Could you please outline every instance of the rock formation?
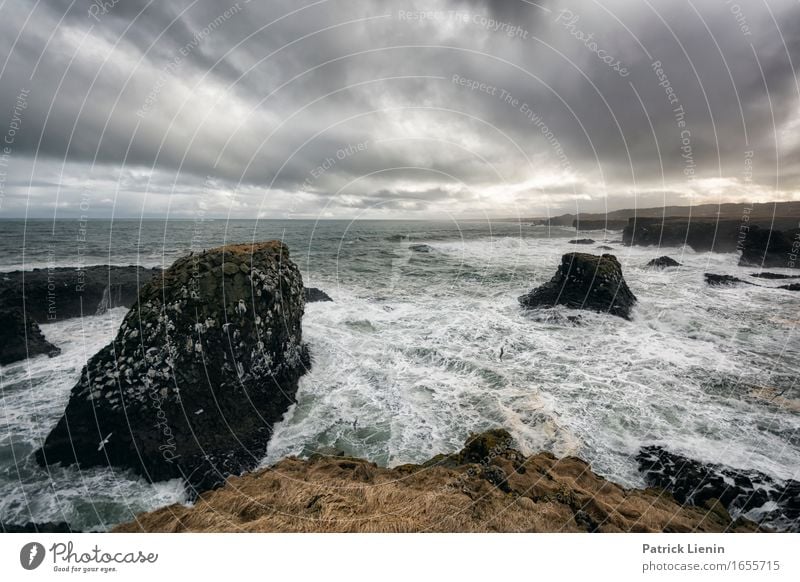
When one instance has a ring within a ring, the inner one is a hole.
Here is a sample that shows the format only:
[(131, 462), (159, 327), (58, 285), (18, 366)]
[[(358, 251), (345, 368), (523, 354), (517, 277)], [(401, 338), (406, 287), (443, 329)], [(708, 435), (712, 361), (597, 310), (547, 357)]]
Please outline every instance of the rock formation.
[(738, 278), (733, 276), (708, 273), (704, 273), (704, 277), (707, 284), (712, 286), (731, 285), (743, 284), (750, 285), (755, 285), (755, 284)]
[(584, 239), (577, 239), (571, 240), (570, 239), (569, 244), (583, 245), (594, 244), (596, 241), (592, 239), (586, 238)]
[(90, 266), (82, 269), (70, 268), (38, 269), (31, 271), (16, 271), (0, 275), (0, 309), (13, 308), (23, 308), (24, 293), (24, 311), (38, 323), (51, 322), (86, 315), (93, 315), (113, 307), (130, 307), (136, 301), (138, 289), (153, 277), (161, 273), (161, 269), (148, 269), (132, 266)]
[[(800, 232), (796, 229), (786, 232), (761, 228), (752, 225), (748, 230), (741, 246), (742, 254), (739, 261), (739, 266), (752, 266), (772, 268), (786, 268), (800, 265), (797, 261), (797, 255), (800, 248)], [(793, 239), (798, 241), (797, 248), (793, 248)]]
[(435, 249), (429, 245), (425, 244), (412, 244), (408, 247), (412, 252), (425, 253), (431, 253), (435, 252)]
[(628, 287), (623, 277), (621, 266), (614, 255), (606, 254), (599, 256), (582, 253), (568, 253), (562, 256), (561, 264), (553, 278), (548, 282), (518, 299), (524, 308), (551, 307), (559, 304), (578, 309), (585, 309), (603, 312), (629, 319), (631, 310), (637, 299)]
[(718, 500), (728, 511), (741, 514), (760, 509), (760, 518), (782, 525), (782, 529), (800, 532), (800, 482), (792, 480), (781, 482), (756, 471), (742, 471), (719, 465), (709, 465), (669, 452), (658, 446), (649, 446), (641, 449), (637, 456), (640, 470), (650, 485), (668, 490), (679, 503), (704, 506), (713, 499)]
[(659, 268), (676, 267), (681, 266), (681, 264), (668, 256), (661, 256), (648, 262), (646, 266), (652, 268)]
[(761, 278), (771, 280), (780, 280), (787, 279), (800, 278), (800, 275), (790, 275), (782, 274), (767, 272), (762, 272), (760, 273), (753, 273), (749, 276), (756, 278)]
[(46, 354), (51, 357), (59, 354), (61, 350), (46, 340), (38, 325), (30, 316), (26, 316), (20, 308), (11, 308), (9, 309), (0, 309), (0, 365), (5, 365), (41, 354)]
[(627, 245), (654, 246), (680, 246), (687, 245), (696, 251), (732, 252), (737, 250), (738, 238), (742, 225), (741, 221), (735, 220), (720, 220), (673, 218), (639, 218), (630, 218), (628, 225), (623, 230), (623, 243)]
[(500, 429), (470, 437), (460, 453), (437, 456), (422, 465), (405, 465), (388, 469), (358, 458), (314, 455), (307, 460), (290, 457), (271, 467), (240, 477), (232, 477), (225, 487), (203, 494), (192, 507), (177, 504), (137, 516), (136, 521), (116, 527), (119, 532), (574, 532), (695, 532), (758, 531), (756, 524), (743, 520), (733, 520), (721, 504), (709, 499), (704, 507), (680, 506), (669, 493), (654, 489), (627, 490), (595, 474), (586, 462), (571, 456), (559, 459), (546, 452), (526, 457), (514, 448), (509, 433)]
[(294, 401), (298, 381), (308, 365), (308, 351), (302, 342), (301, 323), (304, 307), (302, 278), (283, 243), (273, 242), (227, 246), (179, 259), (167, 270), (141, 288), (139, 301), (127, 314), (114, 341), (89, 360), (72, 392), (65, 412), (36, 455), (39, 463), (77, 463), (81, 466), (108, 465), (133, 469), (152, 481), (180, 477), (200, 491), (220, 484), (226, 476), (250, 469), (262, 458), (274, 424)]
[(306, 287), (308, 288), (304, 288), (304, 297), (306, 303), (319, 302), (332, 302), (333, 300), (328, 294), (321, 290), (317, 288), (310, 288)]

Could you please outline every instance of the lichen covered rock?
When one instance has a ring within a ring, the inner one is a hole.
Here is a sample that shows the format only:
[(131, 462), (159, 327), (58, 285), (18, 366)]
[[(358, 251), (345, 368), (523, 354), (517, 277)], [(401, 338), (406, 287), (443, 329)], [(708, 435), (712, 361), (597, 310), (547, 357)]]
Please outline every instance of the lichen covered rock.
[(283, 243), (275, 242), (228, 246), (185, 257), (141, 288), (139, 300), (127, 314), (114, 341), (89, 360), (71, 394), (65, 413), (37, 453), (39, 464), (76, 462), (81, 466), (108, 465), (131, 468), (153, 481), (183, 476), (197, 491), (215, 487), (231, 474), (238, 474), (255, 466), (263, 456), (273, 427), (294, 400), (297, 384), (308, 363), (308, 352), (302, 341), (301, 323), (304, 307), (302, 278)]
[(606, 254), (599, 256), (583, 253), (568, 253), (563, 255), (561, 264), (553, 278), (549, 282), (518, 298), (524, 308), (551, 307), (560, 304), (571, 308), (592, 310), (606, 313), (629, 319), (631, 310), (637, 300), (635, 296), (628, 287), (623, 277), (620, 264), (614, 255)]

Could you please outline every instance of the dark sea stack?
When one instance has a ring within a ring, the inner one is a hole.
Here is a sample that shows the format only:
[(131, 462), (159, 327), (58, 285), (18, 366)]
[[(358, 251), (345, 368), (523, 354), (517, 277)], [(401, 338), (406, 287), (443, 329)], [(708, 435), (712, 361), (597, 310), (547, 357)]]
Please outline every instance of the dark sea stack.
[(26, 316), (21, 309), (13, 308), (9, 309), (0, 309), (0, 365), (6, 365), (38, 355), (45, 354), (51, 357), (60, 354), (61, 350), (46, 340), (38, 325), (30, 316)]
[(678, 267), (683, 265), (668, 256), (661, 256), (648, 262), (646, 266), (650, 268), (659, 268), (659, 269), (671, 267)]
[(321, 302), (333, 302), (333, 300), (328, 294), (321, 290), (317, 288), (304, 288), (304, 297), (306, 303)]
[(23, 308), (23, 293), (25, 312), (39, 323), (52, 322), (85, 315), (94, 315), (115, 307), (131, 307), (136, 301), (139, 288), (153, 277), (161, 273), (161, 269), (149, 269), (133, 266), (100, 266), (79, 268), (36, 269), (32, 271), (18, 271), (1, 274), (0, 279), (0, 308)]
[(584, 239), (578, 239), (570, 240), (569, 243), (570, 244), (582, 245), (595, 244), (596, 241), (592, 239), (586, 238)]
[(793, 480), (779, 481), (759, 472), (739, 470), (721, 465), (703, 463), (668, 451), (658, 446), (642, 447), (637, 456), (640, 471), (650, 486), (661, 488), (671, 493), (679, 503), (704, 507), (713, 500), (717, 500), (731, 513), (741, 513), (762, 509), (761, 519), (780, 524), (789, 531), (800, 531), (800, 482)]
[(302, 341), (301, 320), (304, 309), (302, 278), (285, 245), (274, 241), (255, 244), (231, 245), (182, 258), (140, 289), (140, 300), (127, 314), (114, 341), (89, 360), (62, 416), (36, 455), (39, 464), (78, 463), (81, 467), (109, 465), (132, 469), (153, 481), (182, 477), (198, 492), (215, 487), (228, 476), (251, 469), (263, 456), (274, 425), (293, 402), (298, 383), (308, 364), (308, 351)]
[(786, 231), (773, 230), (751, 226), (747, 231), (741, 246), (742, 253), (739, 262), (739, 266), (751, 266), (773, 268), (785, 268), (800, 267), (797, 258), (798, 248), (793, 249), (793, 239), (800, 241), (800, 233), (797, 229)]
[(741, 284), (750, 285), (754, 285), (756, 284), (732, 276), (709, 273), (705, 273), (704, 276), (706, 283), (711, 286), (729, 286)]
[(518, 299), (524, 308), (551, 307), (559, 304), (578, 309), (584, 309), (607, 313), (629, 319), (631, 310), (637, 300), (623, 278), (621, 266), (615, 255), (605, 254), (599, 256), (583, 253), (568, 253), (563, 255), (561, 264), (551, 280)]

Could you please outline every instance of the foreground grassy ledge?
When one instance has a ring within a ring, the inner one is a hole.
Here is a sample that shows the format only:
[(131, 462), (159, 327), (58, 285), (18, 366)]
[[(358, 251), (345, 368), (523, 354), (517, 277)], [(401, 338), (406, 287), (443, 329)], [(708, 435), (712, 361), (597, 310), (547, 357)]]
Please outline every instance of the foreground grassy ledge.
[(471, 436), (460, 453), (437, 456), (424, 464), (382, 468), (360, 458), (317, 456), (304, 460), (289, 457), (269, 468), (229, 479), (223, 488), (203, 493), (192, 508), (177, 504), (137, 516), (135, 521), (115, 527), (116, 532), (585, 532), (690, 532), (759, 531), (756, 524), (743, 519), (733, 520), (722, 505), (713, 500), (704, 507), (682, 506), (667, 493), (656, 489), (625, 489), (593, 473), (586, 462), (574, 457), (557, 458), (546, 452), (526, 457), (512, 447), (513, 442), (507, 431), (499, 429)]

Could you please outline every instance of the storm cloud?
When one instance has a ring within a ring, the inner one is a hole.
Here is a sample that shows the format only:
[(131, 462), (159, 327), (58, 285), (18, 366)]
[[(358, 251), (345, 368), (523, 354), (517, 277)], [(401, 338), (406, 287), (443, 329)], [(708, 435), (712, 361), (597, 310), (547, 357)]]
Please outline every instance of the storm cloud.
[(8, 0), (0, 11), (0, 132), (4, 141), (0, 166), (0, 216), (188, 216), (200, 210), (207, 216), (320, 217), (530, 216), (667, 204), (800, 199), (800, 5), (793, 0), (738, 3), (727, 0), (602, 0), (595, 1), (455, 0), (433, 2), (317, 0), (312, 2), (84, 0), (36, 3)]

